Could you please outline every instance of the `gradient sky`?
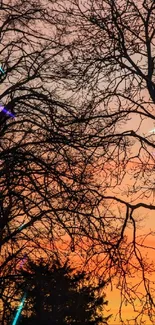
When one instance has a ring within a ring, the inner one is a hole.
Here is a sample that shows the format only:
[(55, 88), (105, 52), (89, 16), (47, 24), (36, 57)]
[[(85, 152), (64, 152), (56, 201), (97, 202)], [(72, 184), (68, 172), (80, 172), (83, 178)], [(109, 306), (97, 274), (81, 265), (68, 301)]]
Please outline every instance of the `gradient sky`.
[[(147, 210), (142, 208), (137, 211), (136, 212), (138, 218), (138, 214), (145, 217), (145, 220), (141, 223), (142, 227), (139, 231), (139, 234), (143, 234), (147, 233), (151, 230), (155, 230), (155, 220), (154, 216), (155, 212), (153, 211), (145, 211)], [(108, 307), (111, 311), (106, 314), (113, 313), (115, 317), (115, 315), (118, 311), (120, 303), (120, 291), (115, 288), (114, 287), (112, 292), (111, 290), (110, 285), (106, 291), (107, 299), (109, 302)], [(122, 129), (127, 130), (133, 129), (135, 130), (139, 127), (140, 120), (139, 116), (134, 115), (131, 119)], [(139, 134), (148, 134), (150, 130), (154, 128), (155, 126), (153, 122), (148, 119), (143, 121), (140, 129)], [(126, 306), (125, 305), (123, 309), (124, 311), (122, 317), (125, 319), (130, 318), (135, 315), (130, 305)], [(152, 236), (150, 236), (146, 239), (145, 244), (150, 246), (155, 247), (155, 238)], [(123, 186), (132, 186), (132, 180), (131, 180), (129, 175), (127, 175), (124, 182)], [(153, 201), (153, 192), (149, 199), (148, 198), (141, 200), (144, 202), (148, 203), (152, 203)], [(130, 196), (129, 199), (126, 195), (122, 193), (121, 189), (120, 187), (120, 192), (118, 196), (119, 197), (123, 199), (127, 199), (130, 201)], [(113, 317), (109, 323), (112, 324), (116, 325), (120, 325), (120, 324), (117, 318), (117, 320)], [(148, 254), (149, 258), (154, 260), (155, 258), (153, 254), (153, 250), (149, 249), (148, 250)], [(75, 261), (79, 261), (75, 251), (75, 254), (71, 254), (71, 256), (74, 256)], [(138, 148), (138, 144), (135, 144), (133, 149), (136, 152)], [(147, 325), (151, 324), (147, 318)], [(136, 202), (140, 201), (138, 197)], [(155, 274), (154, 276), (154, 281), (155, 279)], [(147, 98), (147, 92), (145, 95), (146, 95)], [(130, 165), (128, 168), (130, 169)], [(131, 236), (129, 233), (129, 237)]]

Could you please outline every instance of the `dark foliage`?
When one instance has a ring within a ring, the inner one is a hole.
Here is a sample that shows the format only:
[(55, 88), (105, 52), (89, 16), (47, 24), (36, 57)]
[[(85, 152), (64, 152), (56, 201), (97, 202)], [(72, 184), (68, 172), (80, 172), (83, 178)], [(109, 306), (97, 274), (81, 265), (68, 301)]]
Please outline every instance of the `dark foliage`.
[[(27, 293), (26, 303), (23, 308), (23, 316), (21, 319), (19, 324), (24, 325), (32, 325), (36, 324), (41, 325), (65, 325), (69, 324), (82, 325), (93, 325), (106, 324), (110, 316), (106, 317), (103, 316), (104, 305), (107, 305), (107, 301), (104, 300), (105, 295), (100, 293), (106, 284), (103, 282), (95, 286), (89, 283), (90, 281), (90, 277), (86, 276), (86, 272), (78, 272), (73, 274), (74, 269), (69, 266), (67, 262), (62, 266), (56, 260), (51, 267), (41, 261), (37, 265), (31, 261), (27, 267), (27, 271), (22, 271), (23, 280), (19, 281), (17, 287), (17, 293), (19, 290)], [(26, 312), (30, 316), (28, 317), (24, 316)]]

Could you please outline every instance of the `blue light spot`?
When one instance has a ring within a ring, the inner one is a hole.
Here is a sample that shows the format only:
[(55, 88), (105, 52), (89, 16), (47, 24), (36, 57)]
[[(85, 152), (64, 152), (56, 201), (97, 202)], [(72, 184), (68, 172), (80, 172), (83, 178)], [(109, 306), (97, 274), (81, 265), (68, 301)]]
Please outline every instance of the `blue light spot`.
[(0, 69), (3, 73), (4, 75), (4, 72), (2, 68), (0, 66)]
[(18, 308), (14, 319), (12, 325), (16, 325), (20, 315), (22, 309), (26, 298), (26, 293), (25, 293), (19, 306), (19, 308)]

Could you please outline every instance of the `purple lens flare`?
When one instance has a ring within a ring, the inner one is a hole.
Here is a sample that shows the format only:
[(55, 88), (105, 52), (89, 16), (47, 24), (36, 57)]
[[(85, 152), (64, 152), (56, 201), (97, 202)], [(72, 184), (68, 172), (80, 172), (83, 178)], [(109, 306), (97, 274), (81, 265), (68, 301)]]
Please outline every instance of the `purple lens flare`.
[(0, 104), (0, 112), (3, 112), (8, 115), (14, 118), (15, 118), (15, 115), (8, 111), (2, 106)]
[(20, 263), (20, 267), (22, 267), (26, 260), (27, 259), (26, 254), (25, 254), (23, 259), (22, 259)]

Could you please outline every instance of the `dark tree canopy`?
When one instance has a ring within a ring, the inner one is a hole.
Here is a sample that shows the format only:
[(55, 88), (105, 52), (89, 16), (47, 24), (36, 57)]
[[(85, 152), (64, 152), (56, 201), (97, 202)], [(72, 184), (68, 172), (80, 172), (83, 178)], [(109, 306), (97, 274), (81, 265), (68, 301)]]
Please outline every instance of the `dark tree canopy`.
[[(88, 279), (90, 282), (90, 277), (87, 276), (85, 272), (77, 272), (73, 274), (74, 269), (72, 269), (69, 265), (67, 261), (63, 266), (57, 261), (54, 262), (51, 267), (40, 260), (39, 263), (30, 262), (25, 271), (21, 271), (22, 278), (16, 285), (18, 295), (21, 290), (25, 292), (27, 297), (22, 313), (23, 315), (20, 320), (19, 324), (24, 325), (32, 325), (36, 324), (41, 325), (58, 325), (77, 324), (85, 325), (83, 324), (91, 325), (106, 324), (110, 316), (106, 317), (103, 316), (104, 306), (108, 302), (104, 300), (105, 296), (99, 292), (104, 288), (105, 283), (103, 282), (95, 286), (88, 284)], [(26, 317), (25, 313), (30, 316)]]

